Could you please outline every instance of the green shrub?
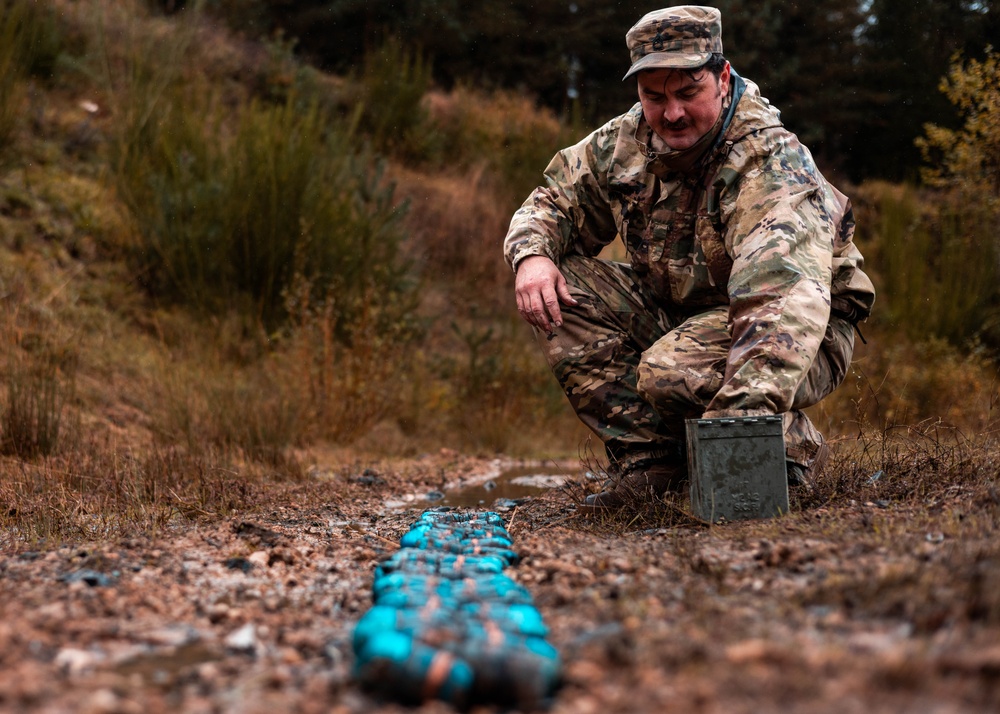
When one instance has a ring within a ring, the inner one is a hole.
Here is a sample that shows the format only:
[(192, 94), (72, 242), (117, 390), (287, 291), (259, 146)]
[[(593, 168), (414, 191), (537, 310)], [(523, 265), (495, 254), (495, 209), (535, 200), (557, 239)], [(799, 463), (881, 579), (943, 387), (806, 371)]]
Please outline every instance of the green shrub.
[(140, 277), (151, 293), (210, 310), (246, 306), (271, 325), (283, 320), (283, 295), (299, 264), (321, 298), (331, 289), (337, 296), (340, 334), (349, 332), (359, 294), (370, 295), (386, 304), (406, 305), (399, 297), (411, 289), (399, 248), (402, 238), (400, 220), (406, 209), (394, 201), (394, 187), (385, 183), (375, 158), (357, 149), (353, 129), (312, 102), (304, 107), (292, 96), (280, 106), (253, 102), (240, 108), (231, 121), (223, 104), (196, 83), (162, 82), (163, 91), (152, 96), (148, 88), (139, 88), (114, 145), (117, 185), (135, 220), (139, 240), (134, 255)]
[(387, 305), (400, 293), (409, 290), (405, 266), (398, 250), (402, 237), (399, 220), (406, 209), (394, 204), (394, 188), (384, 183), (378, 162), (369, 154), (356, 150), (353, 133), (313, 105), (303, 111), (292, 100), (280, 107), (251, 106), (244, 115), (224, 170), (227, 181), (221, 218), (232, 243), (229, 247), (237, 290), (257, 299), (262, 315), (283, 307), (283, 296), (297, 269), (309, 279), (318, 299), (331, 290), (336, 297), (338, 314), (348, 322), (357, 317), (357, 299), (363, 295)]
[[(254, 39), (264, 36), (271, 27), (272, 23), (268, 16), (269, 0), (205, 0), (203, 4), (207, 12), (213, 16), (221, 19), (231, 28)], [(161, 5), (168, 5), (177, 0), (159, 0)]]
[(965, 249), (963, 257), (969, 260), (961, 276), (956, 275), (952, 289), (968, 305), (948, 316), (949, 324), (963, 331), (966, 337), (972, 332), (987, 347), (996, 352), (1000, 347), (1000, 290), (996, 289), (997, 262), (1000, 257), (995, 239), (996, 226), (1000, 217), (1000, 111), (1000, 55), (988, 46), (983, 61), (973, 59), (963, 62), (960, 54), (954, 57), (949, 73), (940, 83), (940, 88), (955, 108), (962, 124), (955, 130), (931, 124), (924, 125), (925, 136), (916, 140), (927, 165), (922, 168), (922, 178), (927, 185), (944, 190), (942, 200), (949, 207), (940, 215), (947, 234), (962, 242)]
[(376, 149), (384, 153), (399, 155), (411, 159), (421, 159), (433, 151), (435, 138), (424, 103), (424, 98), (431, 85), (432, 66), (420, 53), (407, 47), (399, 37), (389, 37), (378, 47), (367, 52), (364, 58), (359, 101), (363, 111), (362, 129), (371, 139)]

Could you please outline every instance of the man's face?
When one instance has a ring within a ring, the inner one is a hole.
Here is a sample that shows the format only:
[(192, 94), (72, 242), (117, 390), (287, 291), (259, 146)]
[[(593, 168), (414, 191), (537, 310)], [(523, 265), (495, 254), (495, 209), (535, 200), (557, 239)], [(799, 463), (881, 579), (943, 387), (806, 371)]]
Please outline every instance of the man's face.
[(682, 150), (691, 147), (712, 128), (721, 112), (723, 99), (729, 93), (730, 67), (728, 62), (717, 79), (710, 71), (704, 70), (693, 77), (683, 70), (671, 69), (657, 69), (638, 72), (638, 93), (646, 121), (657, 135), (661, 137), (671, 150)]

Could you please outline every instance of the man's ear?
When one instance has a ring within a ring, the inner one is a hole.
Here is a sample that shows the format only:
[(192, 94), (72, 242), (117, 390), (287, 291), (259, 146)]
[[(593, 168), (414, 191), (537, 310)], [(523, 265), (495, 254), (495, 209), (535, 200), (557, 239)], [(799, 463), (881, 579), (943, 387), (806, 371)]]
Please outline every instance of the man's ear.
[(731, 74), (731, 64), (727, 61), (719, 76), (720, 90), (723, 96), (728, 95), (730, 86)]

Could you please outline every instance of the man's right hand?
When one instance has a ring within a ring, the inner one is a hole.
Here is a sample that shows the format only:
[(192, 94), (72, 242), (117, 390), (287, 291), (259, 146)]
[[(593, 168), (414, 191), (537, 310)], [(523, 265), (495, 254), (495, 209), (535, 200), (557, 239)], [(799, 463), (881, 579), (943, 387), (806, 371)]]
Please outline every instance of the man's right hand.
[(562, 322), (560, 304), (574, 306), (579, 303), (570, 295), (565, 278), (554, 262), (546, 256), (536, 255), (527, 257), (518, 263), (515, 284), (516, 299), (519, 313), (530, 324), (548, 333), (555, 327), (561, 326)]

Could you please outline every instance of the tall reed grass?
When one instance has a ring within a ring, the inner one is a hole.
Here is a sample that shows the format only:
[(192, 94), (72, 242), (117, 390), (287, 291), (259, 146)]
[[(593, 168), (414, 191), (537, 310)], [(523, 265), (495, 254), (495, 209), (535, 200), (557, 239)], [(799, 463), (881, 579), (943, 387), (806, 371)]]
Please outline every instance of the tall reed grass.
[(880, 302), (876, 319), (916, 340), (939, 336), (961, 346), (976, 337), (991, 304), (997, 298), (998, 250), (994, 237), (995, 216), (975, 204), (954, 201), (951, 196), (941, 195), (932, 200), (915, 189), (901, 187), (883, 191), (879, 210), (877, 250), (872, 258), (881, 278)]
[(66, 428), (66, 409), (74, 396), (77, 361), (75, 353), (70, 349), (58, 349), (40, 343), (27, 354), (17, 342), (8, 346), (4, 380), (6, 393), (0, 413), (0, 453), (15, 455), (22, 458), (52, 455), (62, 443)]

